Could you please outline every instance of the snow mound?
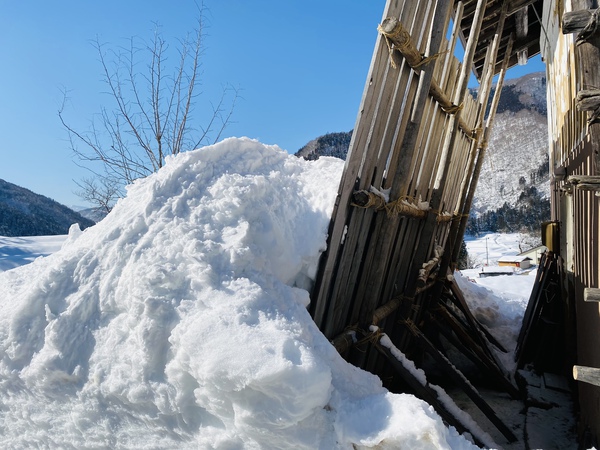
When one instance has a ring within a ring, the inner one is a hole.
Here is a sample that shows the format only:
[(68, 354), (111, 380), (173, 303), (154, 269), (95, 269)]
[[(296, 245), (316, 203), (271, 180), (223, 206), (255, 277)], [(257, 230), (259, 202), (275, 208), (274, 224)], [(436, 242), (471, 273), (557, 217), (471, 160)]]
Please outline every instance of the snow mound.
[(101, 223), (82, 232), (74, 226), (60, 251), (27, 265), (0, 273), (0, 447), (5, 448), (276, 448), (313, 449), (358, 448), (465, 449), (474, 447), (452, 429), (447, 429), (431, 407), (412, 396), (389, 394), (377, 378), (346, 363), (315, 326), (305, 307), (309, 301), (307, 290), (315, 274), (319, 254), (324, 250), (328, 223), (343, 163), (330, 157), (309, 163), (251, 139), (233, 139), (170, 159), (161, 171), (130, 186), (128, 194)]

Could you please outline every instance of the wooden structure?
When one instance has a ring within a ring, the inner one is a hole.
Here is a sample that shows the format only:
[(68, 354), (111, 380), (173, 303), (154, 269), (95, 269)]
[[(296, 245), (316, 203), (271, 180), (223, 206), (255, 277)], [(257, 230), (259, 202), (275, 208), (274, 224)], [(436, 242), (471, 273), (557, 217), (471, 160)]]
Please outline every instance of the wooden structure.
[(548, 249), (546, 246), (542, 245), (529, 249), (518, 254), (520, 255), (517, 256), (524, 256), (528, 257), (532, 260), (534, 264), (539, 264), (542, 254), (546, 252)]
[[(502, 347), (471, 314), (451, 275), (460, 247), (491, 132), (506, 69), (539, 52), (541, 1), (510, 0), (422, 1), (388, 0), (386, 5), (333, 214), (326, 252), (321, 262), (310, 309), (316, 324), (350, 362), (379, 374), (390, 388), (399, 383), (429, 401), (445, 420), (462, 430), (469, 427), (445, 411), (444, 405), (432, 389), (415, 379), (396, 357), (398, 350), (416, 360), (427, 353), (447, 375), (456, 381), (509, 442), (517, 439), (490, 407), (472, 389), (462, 373), (446, 360), (441, 346), (434, 343), (442, 336), (512, 395), (518, 395), (515, 386), (490, 347)], [(467, 87), (472, 72), (481, 83), (475, 98)], [(464, 46), (464, 56), (460, 62), (454, 54), (460, 40)], [(493, 76), (498, 75), (496, 91), (490, 102)]]
[[(567, 353), (568, 340), (567, 335), (567, 322), (564, 318), (569, 317), (568, 304), (561, 299), (560, 290), (562, 270), (557, 255), (551, 252), (547, 252), (542, 255), (536, 276), (536, 278), (525, 313), (514, 356), (519, 370), (528, 363), (539, 373), (547, 372), (560, 374), (565, 366), (563, 355)], [(557, 358), (557, 354), (562, 356)]]
[[(391, 387), (400, 376), (405, 384), (435, 406), (447, 422), (454, 423), (429, 387), (414, 380), (398, 358), (398, 350), (415, 360), (427, 352), (452, 378), (460, 379), (454, 368), (444, 363), (443, 346), (435, 341), (440, 335), (511, 391), (513, 385), (489, 349), (498, 344), (473, 318), (452, 281), (451, 271), (459, 251), (507, 68), (540, 52), (547, 65), (548, 110), (553, 222), (544, 225), (542, 236), (547, 248), (523, 326), (516, 357), (520, 365), (531, 364), (561, 372), (564, 363), (576, 364), (582, 379), (590, 379), (600, 366), (600, 15), (597, 0), (433, 0), (427, 1), (387, 0), (330, 227), (328, 249), (323, 258), (312, 295), (311, 313), (318, 326), (348, 360), (379, 375)], [(581, 435), (592, 436), (591, 445), (600, 444), (600, 389), (596, 384), (578, 383)], [(512, 435), (478, 398), (477, 403), (509, 441)], [(564, 351), (546, 355), (539, 352), (550, 337), (561, 344)], [(473, 72), (480, 83), (476, 98), (467, 91), (467, 81)], [(461, 62), (454, 57), (459, 40), (465, 49)], [(494, 96), (490, 103), (492, 77), (499, 75)], [(558, 332), (552, 326), (560, 317), (563, 322)]]
[[(522, 2), (451, 1), (421, 2), (388, 1), (380, 27), (381, 35), (377, 42), (331, 224), (328, 249), (320, 270), (313, 298), (312, 311), (315, 321), (329, 338), (334, 339), (350, 325), (372, 325), (374, 311), (387, 305), (387, 315), (399, 315), (416, 323), (421, 319), (429, 293), (440, 289), (452, 261), (456, 259), (499, 97), (499, 88), (486, 117), (492, 77), (500, 71), (500, 86), (507, 68), (518, 58), (513, 46), (517, 39), (513, 16)], [(468, 78), (474, 69), (483, 81), (475, 99), (467, 89)], [(465, 56), (462, 63), (454, 57), (455, 46), (461, 37), (465, 44)], [(494, 5), (492, 17), (485, 14), (487, 3)], [(451, 20), (454, 25), (448, 42), (445, 38)], [(478, 57), (483, 51), (487, 55), (483, 63)], [(487, 41), (480, 42), (480, 33)]]
[[(600, 304), (590, 299), (600, 286), (600, 130), (599, 116), (600, 60), (600, 37), (598, 23), (599, 10), (597, 2), (578, 0), (550, 0), (544, 2), (542, 20), (546, 35), (541, 41), (541, 51), (547, 65), (548, 99), (553, 108), (548, 109), (551, 174), (555, 175), (551, 181), (553, 227), (548, 226), (546, 239), (557, 255), (559, 265), (562, 270), (562, 297), (569, 307), (568, 312), (575, 315), (576, 352), (571, 363), (592, 368), (600, 368)], [(578, 383), (580, 410), (580, 433), (591, 435), (596, 446), (600, 443), (600, 386), (584, 383)]]
[(575, 365), (573, 368), (573, 378), (576, 380), (581, 381), (600, 387), (600, 369), (596, 368), (592, 368), (588, 367)]

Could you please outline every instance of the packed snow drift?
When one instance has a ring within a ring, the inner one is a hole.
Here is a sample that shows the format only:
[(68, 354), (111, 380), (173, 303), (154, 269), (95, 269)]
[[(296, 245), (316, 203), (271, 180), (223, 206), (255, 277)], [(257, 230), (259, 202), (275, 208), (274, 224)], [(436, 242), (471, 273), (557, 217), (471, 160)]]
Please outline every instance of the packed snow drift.
[(430, 406), (412, 396), (391, 394), (382, 388), (379, 379), (346, 363), (319, 331), (306, 310), (309, 287), (325, 244), (327, 228), (343, 163), (330, 157), (307, 163), (276, 148), (247, 139), (228, 139), (218, 144), (174, 157), (157, 173), (130, 186), (128, 194), (101, 223), (82, 232), (74, 226), (60, 251), (0, 274), (0, 448), (268, 448), (347, 449), (356, 448), (465, 449), (474, 447), (454, 430), (446, 428)]

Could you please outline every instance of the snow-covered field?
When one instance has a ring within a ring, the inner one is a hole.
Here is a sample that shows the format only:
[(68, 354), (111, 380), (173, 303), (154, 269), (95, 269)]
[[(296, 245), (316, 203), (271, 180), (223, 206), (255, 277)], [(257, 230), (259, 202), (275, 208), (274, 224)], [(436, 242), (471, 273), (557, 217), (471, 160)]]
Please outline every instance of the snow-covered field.
[(21, 265), (29, 263), (41, 256), (46, 256), (60, 249), (67, 236), (48, 236), (26, 237), (6, 237), (0, 236), (0, 272), (8, 270)]
[[(318, 330), (305, 308), (310, 300), (306, 289), (314, 277), (320, 252), (324, 249), (329, 218), (344, 162), (329, 157), (308, 162), (250, 139), (228, 139), (218, 144), (174, 157), (156, 174), (135, 183), (107, 218), (82, 233), (75, 225), (67, 236), (49, 238), (0, 238), (0, 413), (0, 448), (46, 448), (359, 449), (474, 449), (469, 440), (446, 427), (430, 406), (410, 395), (388, 393), (378, 378), (346, 363)], [(533, 279), (528, 276), (477, 279), (476, 284), (457, 273), (457, 278), (476, 314), (507, 346), (513, 348)], [(489, 447), (498, 447), (488, 435)]]

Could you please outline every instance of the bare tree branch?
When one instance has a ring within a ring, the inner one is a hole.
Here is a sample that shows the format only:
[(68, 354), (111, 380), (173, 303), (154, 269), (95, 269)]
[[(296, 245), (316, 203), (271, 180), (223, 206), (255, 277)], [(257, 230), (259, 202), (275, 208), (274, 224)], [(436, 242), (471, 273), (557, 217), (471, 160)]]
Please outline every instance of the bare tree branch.
[[(64, 113), (68, 97), (66, 91), (58, 116), (68, 135), (68, 141), (78, 164), (88, 169), (93, 176), (78, 183), (80, 197), (108, 211), (122, 192), (125, 185), (158, 170), (164, 165), (167, 156), (194, 149), (204, 144), (213, 143), (220, 139), (225, 129), (231, 122), (232, 115), (239, 96), (239, 90), (230, 86), (223, 88), (221, 96), (216, 104), (208, 103), (200, 106), (200, 110), (210, 110), (205, 126), (191, 124), (196, 122), (194, 111), (198, 104), (204, 34), (204, 8), (199, 5), (196, 29), (178, 42), (175, 64), (169, 66), (169, 57), (172, 53), (157, 24), (150, 42), (140, 44), (138, 39), (132, 37), (127, 48), (109, 49), (97, 39), (91, 42), (99, 58), (103, 80), (107, 87), (107, 92), (115, 106), (111, 109), (102, 108), (99, 114), (93, 119), (89, 131), (77, 131), (65, 118)], [(140, 66), (139, 61), (145, 59), (147, 64)]]

